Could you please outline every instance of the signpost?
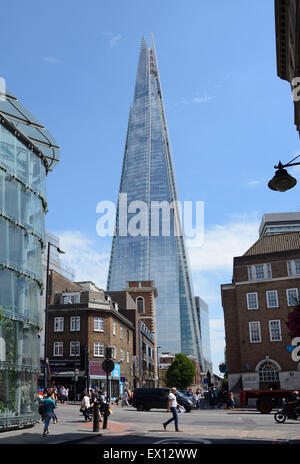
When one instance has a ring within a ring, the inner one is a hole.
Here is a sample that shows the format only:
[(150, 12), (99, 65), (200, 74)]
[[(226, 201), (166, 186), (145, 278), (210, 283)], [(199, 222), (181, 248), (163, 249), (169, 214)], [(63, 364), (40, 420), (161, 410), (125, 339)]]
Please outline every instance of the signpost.
[(107, 388), (106, 386), (107, 392), (107, 398), (106, 400), (104, 414), (103, 429), (107, 429), (108, 412), (110, 399), (109, 390), (109, 374), (113, 371), (115, 366), (114, 362), (110, 359), (112, 356), (112, 348), (107, 346), (106, 351), (106, 358), (102, 364), (102, 369), (106, 372), (106, 376)]

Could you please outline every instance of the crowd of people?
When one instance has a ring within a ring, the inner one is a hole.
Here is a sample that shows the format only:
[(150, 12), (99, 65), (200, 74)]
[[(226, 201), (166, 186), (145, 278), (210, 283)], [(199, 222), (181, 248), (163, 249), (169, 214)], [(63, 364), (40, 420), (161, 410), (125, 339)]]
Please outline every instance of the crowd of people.
[(197, 409), (221, 408), (228, 409), (233, 409), (235, 405), (235, 396), (233, 392), (229, 392), (225, 390), (215, 388), (207, 389), (209, 390), (204, 390), (200, 388), (193, 393), (192, 391), (187, 392), (187, 396), (193, 399)]

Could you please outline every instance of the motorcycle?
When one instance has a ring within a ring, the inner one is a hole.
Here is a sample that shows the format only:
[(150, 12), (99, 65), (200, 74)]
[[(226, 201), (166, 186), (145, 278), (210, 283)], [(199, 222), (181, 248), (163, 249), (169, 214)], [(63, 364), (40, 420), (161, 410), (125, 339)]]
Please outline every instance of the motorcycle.
[(274, 419), (279, 423), (284, 423), (287, 419), (296, 420), (300, 420), (300, 415), (295, 409), (295, 404), (287, 399), (283, 402), (282, 408), (274, 414)]

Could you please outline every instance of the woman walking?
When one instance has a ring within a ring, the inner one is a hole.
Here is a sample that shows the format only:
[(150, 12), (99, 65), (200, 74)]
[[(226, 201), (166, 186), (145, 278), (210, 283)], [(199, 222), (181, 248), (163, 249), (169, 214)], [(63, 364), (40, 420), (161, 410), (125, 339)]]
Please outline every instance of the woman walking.
[(44, 427), (43, 436), (49, 434), (49, 426), (51, 419), (53, 415), (53, 411), (56, 407), (55, 401), (51, 398), (52, 394), (53, 393), (49, 392), (47, 394), (47, 398), (43, 400), (42, 401), (45, 407), (44, 418)]

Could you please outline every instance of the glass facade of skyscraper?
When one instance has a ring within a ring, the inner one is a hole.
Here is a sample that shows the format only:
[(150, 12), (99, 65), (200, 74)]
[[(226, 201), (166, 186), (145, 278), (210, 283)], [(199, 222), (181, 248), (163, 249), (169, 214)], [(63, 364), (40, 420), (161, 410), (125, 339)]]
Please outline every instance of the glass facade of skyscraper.
[[(117, 210), (115, 235), (113, 239), (107, 289), (112, 290), (122, 290), (128, 281), (153, 280), (158, 291), (157, 304), (157, 343), (162, 347), (162, 351), (168, 351), (174, 353), (182, 352), (188, 355), (196, 355), (201, 364), (203, 360), (201, 342), (187, 254), (182, 233), (174, 233), (174, 223), (178, 213), (176, 202), (177, 197), (170, 145), (154, 43), (150, 49), (143, 38), (139, 59), (134, 98), (130, 111), (127, 135), (120, 188), (119, 204)], [(163, 232), (164, 223), (162, 209), (160, 213), (160, 219), (157, 230), (154, 226), (152, 209), (154, 202), (164, 202), (175, 205), (170, 211), (170, 235)], [(137, 210), (140, 216), (141, 233), (133, 234), (130, 228), (131, 224), (136, 222)], [(140, 211), (137, 201), (146, 203), (147, 211)], [(128, 208), (126, 219), (123, 218), (125, 194)]]
[(13, 95), (8, 92), (0, 100), (0, 429), (32, 423), (38, 419), (37, 376), (40, 370), (39, 341), (38, 336), (41, 326), (41, 311), (40, 304), (43, 285), (42, 268), (42, 251), (45, 245), (44, 216), (47, 210), (46, 189), (46, 176), (48, 171), (52, 169), (58, 158), (59, 151), (56, 143), (50, 135), (21, 104)]

